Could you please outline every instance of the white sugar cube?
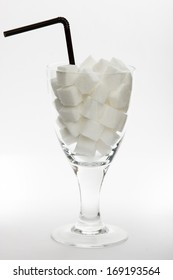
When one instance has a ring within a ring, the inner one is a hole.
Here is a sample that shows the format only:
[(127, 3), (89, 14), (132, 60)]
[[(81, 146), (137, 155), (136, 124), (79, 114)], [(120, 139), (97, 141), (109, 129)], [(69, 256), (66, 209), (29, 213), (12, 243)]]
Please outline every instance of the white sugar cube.
[(79, 105), (75, 107), (68, 107), (62, 106), (59, 112), (59, 113), (62, 118), (64, 122), (75, 122), (79, 120), (81, 115), (80, 114), (80, 105)]
[(63, 87), (73, 85), (78, 76), (78, 67), (75, 65), (74, 65), (68, 64), (70, 65), (59, 66), (56, 73), (57, 75), (57, 83), (59, 87)]
[(110, 92), (109, 98), (109, 102), (111, 106), (117, 109), (122, 110), (125, 112), (128, 110), (130, 98), (132, 85), (132, 78), (130, 72), (128, 75), (127, 73), (122, 83), (119, 87), (119, 88), (115, 90)]
[(122, 73), (116, 72), (116, 70), (111, 66), (109, 66), (105, 72), (104, 76), (103, 77), (103, 82), (104, 82), (106, 87), (107, 87), (109, 91), (114, 90), (115, 90), (120, 87), (121, 83), (122, 85), (123, 80), (125, 77), (126, 73)]
[(107, 145), (100, 140), (99, 140), (96, 145), (96, 150), (103, 156), (104, 156), (110, 153), (111, 151), (111, 146)]
[(107, 86), (103, 83), (102, 82), (98, 84), (94, 90), (92, 94), (92, 98), (97, 101), (101, 103), (105, 103), (106, 99), (107, 99), (109, 91)]
[(100, 119), (100, 123), (109, 128), (111, 128), (117, 130), (117, 127), (118, 129), (120, 123), (124, 121), (126, 119), (126, 115), (122, 112), (117, 110), (106, 104), (104, 106), (104, 111), (102, 117)]
[(102, 133), (104, 128), (103, 127), (102, 125), (97, 122), (93, 120), (88, 120), (86, 119), (83, 125), (83, 127), (81, 133), (82, 135), (87, 137), (95, 141), (97, 141), (100, 137)]
[(60, 135), (62, 139), (65, 144), (70, 145), (76, 142), (77, 142), (77, 138), (73, 137), (66, 128), (63, 128), (59, 130), (60, 134)]
[(128, 67), (124, 64), (125, 63), (120, 60), (116, 58), (112, 58), (110, 62), (113, 67), (117, 69), (117, 71), (122, 72), (129, 72), (129, 71)]
[(50, 80), (51, 86), (53, 91), (55, 95), (56, 97), (57, 95), (56, 94), (58, 87), (59, 89), (58, 85), (57, 80), (58, 79), (54, 78)]
[(54, 101), (54, 104), (57, 111), (59, 112), (63, 106), (60, 100), (58, 99), (60, 98), (56, 98)]
[(81, 93), (79, 91), (75, 86), (69, 86), (67, 87), (58, 89), (57, 91), (57, 95), (61, 102), (64, 106), (75, 106), (79, 104), (80, 102), (81, 104), (82, 98)]
[(111, 106), (117, 109), (121, 110), (125, 112), (127, 112), (129, 105), (131, 90), (127, 85), (122, 85), (122, 86), (117, 89), (118, 90), (112, 91), (110, 93), (109, 98), (109, 102)]
[(88, 138), (81, 135), (78, 138), (76, 147), (75, 148), (75, 153), (79, 154), (80, 155), (90, 156), (94, 156), (94, 155), (96, 151), (96, 142)]
[(115, 144), (120, 138), (120, 137), (113, 129), (105, 128), (100, 138), (106, 145), (111, 146)]
[(117, 131), (122, 132), (125, 126), (127, 120), (127, 116), (125, 113), (124, 115), (119, 122), (117, 126)]
[(110, 63), (108, 63), (110, 62), (104, 59), (100, 59), (93, 67), (93, 70), (100, 73), (103, 73), (106, 69)]
[(80, 132), (81, 134), (81, 129), (83, 124), (83, 120), (82, 118), (80, 119), (76, 122), (65, 122), (66, 127), (67, 129), (71, 134), (72, 135), (75, 137), (79, 136)]
[(65, 125), (61, 117), (59, 115), (56, 120), (56, 124), (58, 127), (59, 128), (65, 128)]
[(82, 108), (81, 110), (81, 114), (85, 117), (89, 119), (96, 120), (98, 120), (100, 117), (102, 113), (102, 111), (103, 105), (94, 100), (89, 96), (88, 96), (85, 100), (81, 108)]
[(97, 84), (99, 80), (97, 74), (93, 72), (81, 71), (83, 72), (80, 72), (79, 76), (75, 83), (75, 84), (78, 88), (82, 94), (89, 94)]
[(115, 66), (114, 68), (114, 65), (109, 64), (105, 70), (105, 74), (112, 74), (123, 73), (125, 72), (119, 71), (117, 70)]
[(76, 65), (72, 64), (68, 64), (66, 65), (62, 65), (57, 67), (57, 71), (64, 72), (72, 72), (70, 73), (74, 72), (78, 72), (78, 67)]
[(87, 69), (88, 70), (92, 70), (92, 68), (96, 62), (94, 58), (91, 56), (90, 56), (86, 58), (80, 66), (80, 70)]

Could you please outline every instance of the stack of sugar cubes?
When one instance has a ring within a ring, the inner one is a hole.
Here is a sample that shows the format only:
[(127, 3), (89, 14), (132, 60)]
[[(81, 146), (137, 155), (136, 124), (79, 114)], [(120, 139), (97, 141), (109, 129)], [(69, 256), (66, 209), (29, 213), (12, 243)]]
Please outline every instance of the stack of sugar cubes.
[(122, 131), (126, 122), (129, 103), (132, 85), (132, 77), (131, 72), (127, 66), (125, 66), (123, 62), (113, 57), (110, 62), (101, 58), (98, 62), (90, 56), (78, 67), (75, 65), (66, 65), (57, 67), (56, 77), (51, 80), (51, 86), (55, 96), (54, 104), (56, 109), (58, 112), (58, 116), (56, 121), (59, 128), (60, 136), (63, 142), (68, 146), (72, 144), (73, 149), (72, 152), (84, 156), (94, 156), (97, 152), (102, 156), (108, 154), (111, 150), (118, 142)]

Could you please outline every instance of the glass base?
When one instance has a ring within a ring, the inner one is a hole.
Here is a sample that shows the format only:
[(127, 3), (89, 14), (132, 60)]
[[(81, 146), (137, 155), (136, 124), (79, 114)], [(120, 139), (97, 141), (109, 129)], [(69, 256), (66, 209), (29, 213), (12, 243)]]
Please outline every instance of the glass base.
[(73, 246), (83, 248), (101, 248), (117, 244), (127, 240), (129, 238), (128, 237), (127, 233), (123, 230), (116, 226), (108, 225), (106, 225), (106, 232), (97, 234), (84, 234), (77, 232), (73, 231), (74, 225), (65, 225), (58, 228), (52, 233), (51, 237), (52, 237), (54, 241), (71, 246)]

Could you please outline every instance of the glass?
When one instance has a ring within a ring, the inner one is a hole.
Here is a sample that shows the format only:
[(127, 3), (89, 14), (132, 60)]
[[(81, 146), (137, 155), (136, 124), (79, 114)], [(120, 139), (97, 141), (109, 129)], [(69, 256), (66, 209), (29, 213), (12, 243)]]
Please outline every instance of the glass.
[(101, 218), (99, 205), (100, 193), (103, 180), (124, 136), (132, 84), (132, 69), (128, 71), (119, 71), (108, 73), (97, 73), (90, 70), (80, 72), (78, 67), (73, 65), (64, 66), (55, 64), (48, 66), (48, 87), (53, 99), (53, 104), (55, 116), (55, 130), (60, 144), (72, 167), (77, 177), (80, 195), (80, 212), (78, 220), (75, 225), (66, 225), (60, 226), (52, 233), (52, 237), (55, 241), (73, 246), (88, 248), (97, 248), (112, 245), (127, 240), (127, 233), (116, 226), (104, 224)]

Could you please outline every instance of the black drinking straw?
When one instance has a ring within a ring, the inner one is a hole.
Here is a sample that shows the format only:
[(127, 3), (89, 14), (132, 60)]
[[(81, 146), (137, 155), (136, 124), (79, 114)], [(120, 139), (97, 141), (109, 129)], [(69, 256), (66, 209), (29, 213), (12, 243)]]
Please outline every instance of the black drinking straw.
[(62, 23), (64, 27), (66, 41), (68, 54), (69, 62), (69, 64), (75, 64), (75, 62), (73, 50), (71, 35), (69, 22), (68, 22), (66, 18), (62, 17), (59, 17), (45, 21), (29, 25), (21, 27), (7, 31), (4, 32), (4, 36), (7, 37), (21, 33), (33, 30), (51, 25), (58, 23)]

